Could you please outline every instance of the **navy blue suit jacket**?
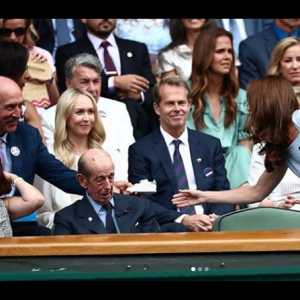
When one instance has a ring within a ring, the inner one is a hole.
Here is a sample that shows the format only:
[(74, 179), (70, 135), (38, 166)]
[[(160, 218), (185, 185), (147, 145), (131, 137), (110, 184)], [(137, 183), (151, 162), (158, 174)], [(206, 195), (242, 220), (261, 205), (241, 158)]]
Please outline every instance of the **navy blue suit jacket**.
[[(55, 43), (55, 39), (53, 26), (52, 19), (33, 19), (33, 23), (35, 28), (39, 34), (39, 39), (36, 43), (36, 45), (42, 48), (48, 50), (52, 55), (54, 47)], [(84, 24), (82, 23), (80, 19), (73, 19), (74, 26), (74, 30), (73, 34), (76, 40), (83, 37), (86, 33), (86, 29)]]
[[(129, 182), (136, 183), (143, 179), (147, 179), (150, 181), (156, 180), (157, 184), (157, 193), (148, 198), (156, 203), (155, 208), (156, 217), (160, 224), (171, 222), (178, 218), (181, 214), (171, 202), (173, 195), (178, 193), (177, 180), (175, 172), (167, 146), (159, 128), (158, 128), (129, 147)], [(225, 166), (225, 162), (221, 146), (219, 139), (197, 131), (188, 129), (188, 136), (191, 158), (198, 190), (206, 191), (210, 190), (214, 191), (230, 189)], [(233, 211), (234, 205), (213, 204), (203, 203), (204, 214), (209, 214), (214, 213), (221, 215)], [(210, 178), (205, 177), (204, 172), (205, 168), (212, 168), (214, 175)], [(165, 211), (159, 211), (160, 205), (169, 210), (169, 215)], [(201, 163), (197, 162), (197, 158), (201, 158)]]
[[(159, 232), (159, 226), (155, 218), (150, 201), (146, 199), (126, 195), (114, 194), (114, 199), (116, 218), (117, 223), (121, 233), (136, 233)], [(55, 214), (54, 222), (55, 226), (55, 235), (89, 234), (103, 234), (107, 233), (106, 229), (85, 195), (82, 200), (77, 201), (71, 205), (61, 210)]]
[(248, 38), (240, 43), (239, 50), (239, 57), (241, 64), (239, 68), (239, 78), (240, 86), (244, 89), (246, 89), (249, 82), (257, 78), (264, 77), (267, 73), (267, 69), (271, 55), (278, 41), (275, 35), (272, 25), (271, 24), (268, 28), (259, 33)]
[[(121, 66), (121, 75), (132, 74), (139, 75), (145, 78), (149, 81), (149, 88), (145, 94), (145, 101), (143, 106), (152, 107), (153, 100), (152, 89), (156, 82), (155, 78), (152, 72), (150, 60), (147, 46), (143, 43), (119, 38), (115, 35), (115, 39), (119, 49)], [(86, 34), (83, 38), (69, 44), (58, 47), (56, 54), (56, 65), (59, 85), (62, 90), (65, 90), (65, 74), (64, 70), (67, 59), (81, 53), (88, 53), (98, 57), (98, 56), (92, 44)], [(108, 91), (108, 78), (103, 70), (102, 75), (101, 97), (111, 98), (115, 100), (120, 100), (117, 94), (111, 95)], [(128, 52), (132, 54), (132, 56), (127, 56)]]
[[(248, 37), (249, 37), (267, 28), (273, 21), (272, 19), (243, 19), (247, 36)], [(222, 28), (224, 27), (222, 19), (217, 19), (218, 26)]]
[(16, 147), (20, 150), (20, 154), (16, 156), (11, 153), (12, 165), (12, 172), (21, 177), (30, 184), (33, 184), (35, 174), (38, 174), (42, 178), (59, 188), (68, 193), (84, 195), (85, 191), (80, 185), (76, 179), (77, 172), (66, 167), (63, 163), (56, 159), (53, 155), (49, 153), (47, 149), (42, 142), (41, 135), (37, 129), (23, 122), (19, 122), (18, 126), (16, 131), (8, 134), (7, 138), (8, 146), (11, 152), (12, 147)]

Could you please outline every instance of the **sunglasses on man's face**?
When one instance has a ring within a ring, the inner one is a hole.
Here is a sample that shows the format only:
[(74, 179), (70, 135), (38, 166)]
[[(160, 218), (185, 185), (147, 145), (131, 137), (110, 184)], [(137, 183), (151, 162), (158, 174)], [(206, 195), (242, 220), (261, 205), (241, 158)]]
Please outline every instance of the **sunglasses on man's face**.
[(17, 28), (13, 30), (11, 29), (5, 28), (1, 28), (0, 31), (0, 35), (3, 37), (10, 37), (13, 32), (17, 37), (23, 36), (26, 32), (26, 28), (20, 27), (21, 28)]

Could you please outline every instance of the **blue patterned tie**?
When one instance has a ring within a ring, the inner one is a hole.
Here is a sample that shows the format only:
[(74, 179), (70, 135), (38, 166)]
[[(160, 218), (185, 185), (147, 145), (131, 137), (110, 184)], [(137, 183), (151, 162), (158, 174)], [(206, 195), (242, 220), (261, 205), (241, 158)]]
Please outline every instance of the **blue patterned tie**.
[(106, 227), (107, 233), (117, 233), (117, 230), (113, 219), (112, 212), (112, 206), (110, 202), (106, 203), (108, 204), (103, 205), (103, 206), (106, 211)]
[(229, 19), (230, 21), (230, 32), (232, 33), (233, 37), (233, 47), (236, 55), (238, 58), (239, 50), (239, 45), (242, 40), (242, 39), (237, 23), (238, 22), (234, 19)]
[(58, 46), (64, 45), (70, 43), (70, 40), (69, 29), (67, 25), (67, 19), (56, 19), (56, 26), (57, 38)]
[[(179, 150), (179, 146), (182, 142), (179, 140), (174, 140), (173, 143), (175, 147), (173, 158), (173, 164), (175, 169), (176, 177), (177, 177), (178, 189), (187, 189), (189, 188), (186, 174), (182, 158)], [(180, 211), (185, 214), (194, 215), (196, 214), (194, 206), (188, 206), (180, 208)]]

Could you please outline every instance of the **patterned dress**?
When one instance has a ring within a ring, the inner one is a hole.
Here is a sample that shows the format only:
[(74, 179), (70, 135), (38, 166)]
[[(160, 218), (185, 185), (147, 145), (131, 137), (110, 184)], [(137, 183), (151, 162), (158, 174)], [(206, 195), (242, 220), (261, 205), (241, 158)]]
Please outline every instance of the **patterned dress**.
[(12, 237), (12, 230), (10, 222), (10, 220), (5, 204), (1, 198), (0, 200), (0, 237)]

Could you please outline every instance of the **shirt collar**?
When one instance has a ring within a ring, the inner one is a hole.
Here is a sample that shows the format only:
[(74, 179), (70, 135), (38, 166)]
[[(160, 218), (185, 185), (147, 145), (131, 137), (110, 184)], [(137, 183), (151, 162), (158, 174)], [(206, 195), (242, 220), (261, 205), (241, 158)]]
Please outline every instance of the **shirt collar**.
[[(160, 126), (160, 130), (167, 145), (168, 146), (172, 144), (175, 138), (168, 133)], [(187, 127), (185, 127), (185, 129), (181, 136), (177, 139), (180, 139), (183, 144), (188, 145), (188, 134)]]
[[(90, 33), (87, 33), (87, 35), (93, 46), (96, 51), (98, 50), (101, 44), (104, 40)], [(117, 47), (116, 41), (113, 33), (112, 32), (106, 40), (112, 45), (112, 46)]]
[(0, 138), (7, 144), (8, 143), (7, 140), (8, 133), (6, 133), (1, 137)]
[[(88, 194), (88, 192), (86, 192), (86, 195), (88, 200), (94, 209), (97, 214), (99, 214), (100, 210), (101, 212), (102, 206), (102, 205), (94, 201)], [(114, 208), (115, 204), (114, 206), (114, 200), (115, 199), (111, 198), (110, 202), (113, 208)]]
[(273, 27), (274, 33), (277, 39), (280, 40), (290, 36), (294, 36), (295, 37), (299, 35), (299, 28), (298, 28), (293, 32), (290, 34), (287, 33), (278, 27), (275, 23), (274, 21), (273, 23)]

